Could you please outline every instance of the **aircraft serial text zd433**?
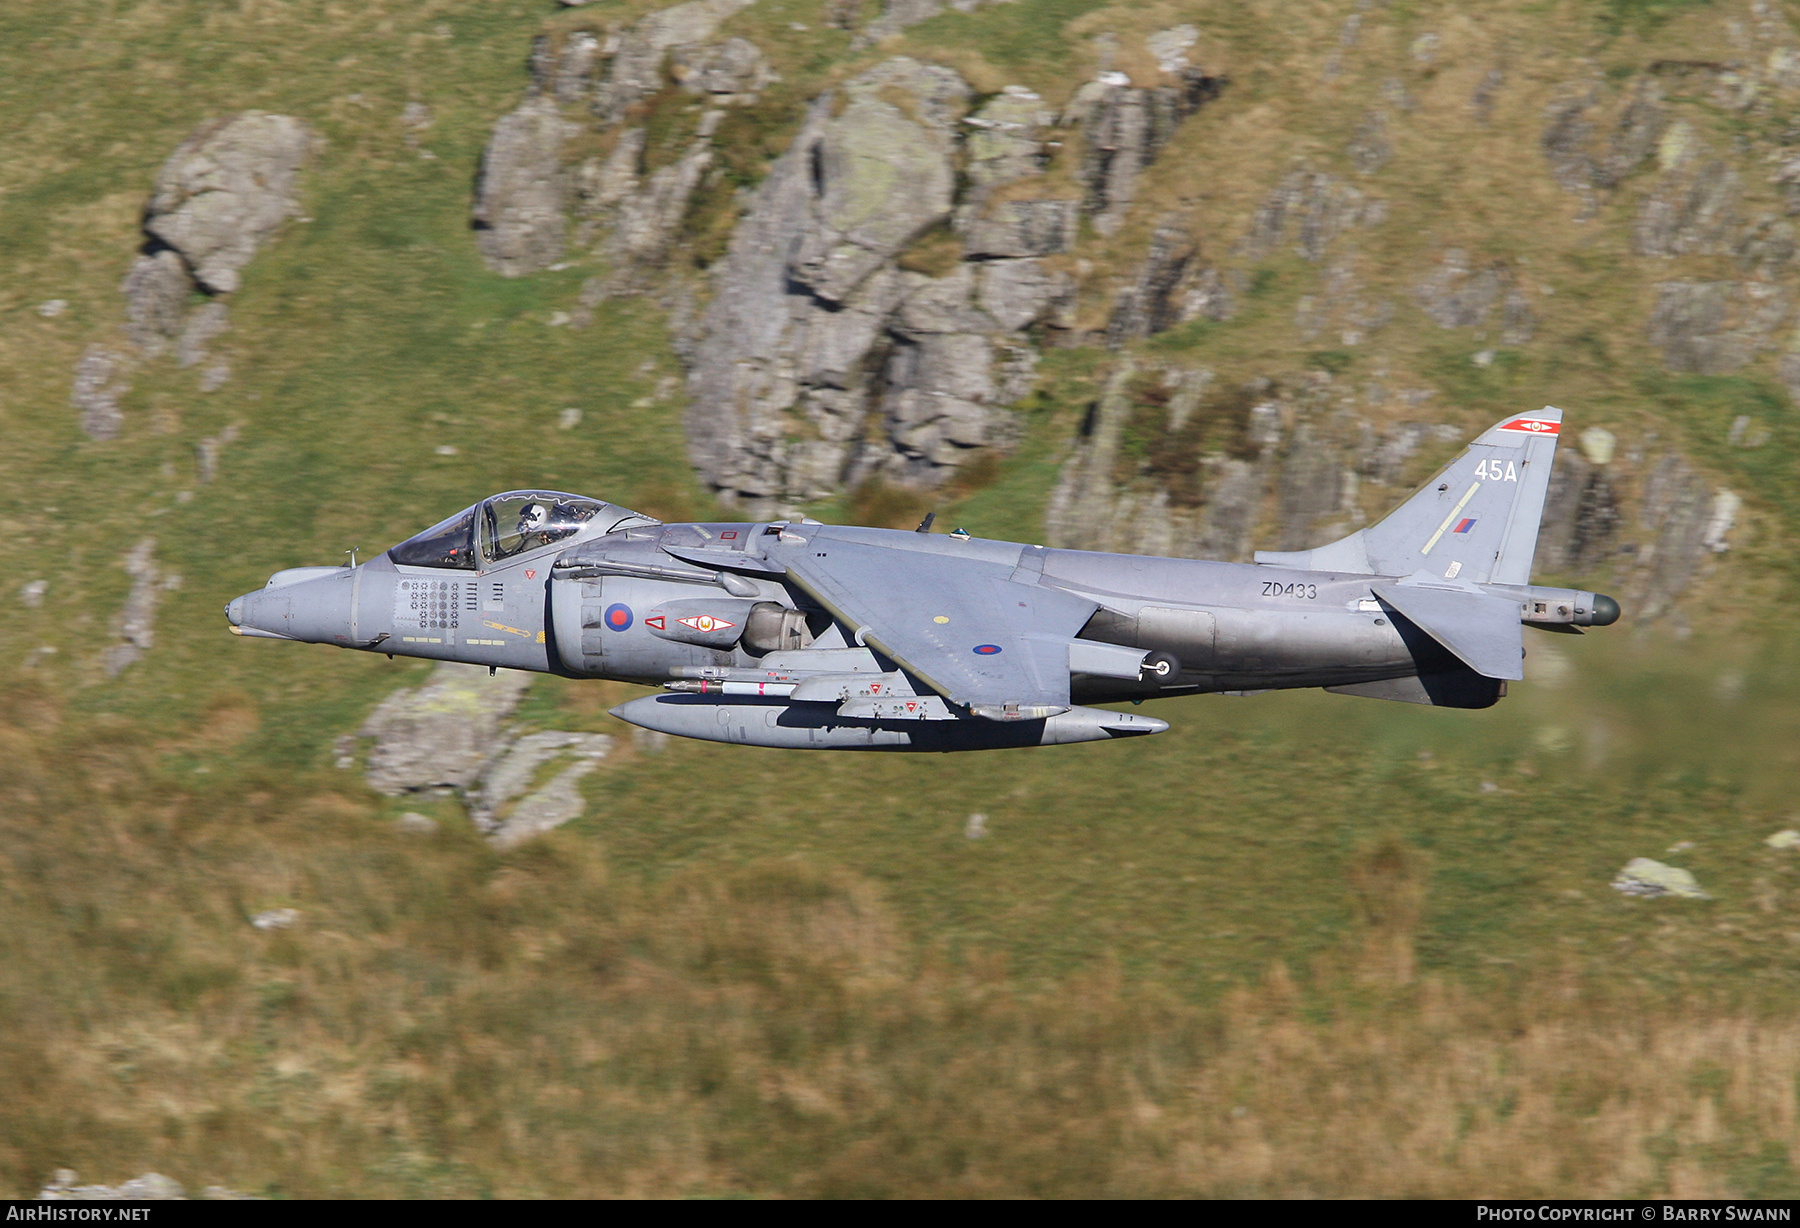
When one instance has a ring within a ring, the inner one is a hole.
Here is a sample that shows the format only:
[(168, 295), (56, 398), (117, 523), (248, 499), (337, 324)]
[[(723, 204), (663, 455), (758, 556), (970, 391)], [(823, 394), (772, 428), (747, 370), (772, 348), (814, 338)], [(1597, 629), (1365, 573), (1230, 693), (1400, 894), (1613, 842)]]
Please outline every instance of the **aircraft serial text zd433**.
[(780, 748), (951, 751), (1095, 741), (1164, 731), (1165, 721), (1083, 705), (1196, 693), (1319, 687), (1341, 694), (1463, 708), (1490, 707), (1522, 673), (1523, 625), (1564, 632), (1615, 622), (1620, 606), (1602, 594), (1530, 585), (1530, 570), (1562, 413), (1552, 407), (1499, 422), (1385, 520), (1308, 552), (1258, 553), (1252, 565), (1064, 550), (920, 530), (912, 532), (797, 522), (668, 524), (595, 499), (539, 490), (497, 494), (357, 567), (288, 569), (226, 607), (235, 634), (664, 687), (612, 710), (625, 721), (679, 736)]

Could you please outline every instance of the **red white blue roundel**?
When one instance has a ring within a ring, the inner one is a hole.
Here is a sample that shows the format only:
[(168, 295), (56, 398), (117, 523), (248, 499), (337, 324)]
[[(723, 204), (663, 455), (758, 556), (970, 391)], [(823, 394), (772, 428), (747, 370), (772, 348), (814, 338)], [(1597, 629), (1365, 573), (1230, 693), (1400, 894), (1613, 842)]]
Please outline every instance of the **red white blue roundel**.
[(624, 631), (630, 628), (634, 620), (633, 613), (630, 607), (622, 603), (614, 603), (606, 608), (603, 615), (603, 620), (606, 627), (616, 631)]
[(977, 655), (989, 656), (999, 654), (1002, 650), (1001, 646), (993, 644), (982, 644), (974, 647), (972, 651)]

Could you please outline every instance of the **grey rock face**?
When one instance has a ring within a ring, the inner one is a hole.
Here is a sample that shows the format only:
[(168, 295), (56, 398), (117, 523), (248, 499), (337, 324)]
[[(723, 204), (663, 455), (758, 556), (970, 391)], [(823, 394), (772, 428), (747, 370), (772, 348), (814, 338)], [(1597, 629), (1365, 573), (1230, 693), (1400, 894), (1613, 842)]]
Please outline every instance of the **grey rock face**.
[(279, 224), (295, 211), (299, 174), (312, 148), (312, 137), (304, 125), (291, 117), (251, 111), (202, 126), (179, 146), (159, 175), (144, 228), (179, 253), (199, 285), (219, 294), (237, 289), (240, 271)]
[(1080, 213), (1080, 201), (1048, 199), (1000, 202), (989, 207), (985, 216), (970, 219), (960, 226), (966, 252), (971, 258), (994, 257), (1027, 257), (1051, 255), (1070, 250), (1075, 244)]
[(728, 97), (753, 94), (767, 86), (773, 75), (760, 49), (746, 39), (734, 36), (716, 44), (695, 44), (676, 47), (671, 56), (671, 73), (688, 93)]
[(1185, 279), (1194, 268), (1199, 249), (1182, 218), (1172, 217), (1164, 220), (1153, 234), (1149, 250), (1133, 282), (1118, 294), (1107, 329), (1106, 340), (1113, 347), (1166, 330), (1182, 320), (1185, 301), (1181, 292)]
[(1355, 188), (1341, 183), (1326, 173), (1299, 167), (1285, 175), (1254, 213), (1244, 244), (1246, 254), (1255, 259), (1271, 253), (1291, 238), (1296, 254), (1313, 263), (1322, 260), (1333, 241), (1358, 225), (1372, 225), (1384, 215), (1384, 206)]
[(489, 268), (511, 278), (544, 269), (562, 258), (566, 248), (570, 179), (562, 167), (562, 146), (578, 129), (563, 118), (552, 95), (534, 94), (497, 123), (482, 158), (472, 216), (477, 228), (477, 246)]
[(1415, 286), (1415, 297), (1426, 314), (1442, 328), (1477, 327), (1484, 323), (1492, 309), (1501, 298), (1506, 279), (1501, 266), (1491, 265), (1475, 268), (1471, 266), (1467, 253), (1459, 249), (1451, 249), (1445, 253), (1438, 268)]
[(166, 248), (151, 255), (142, 255), (137, 258), (120, 287), (126, 302), (127, 332), (132, 341), (148, 355), (157, 355), (183, 330), (183, 317), (196, 284), (181, 256), (175, 250)]
[[(605, 244), (612, 266), (599, 291), (605, 295), (626, 293), (641, 289), (648, 274), (664, 261), (693, 193), (714, 158), (709, 140), (696, 140), (680, 160), (658, 170), (617, 202), (612, 230)], [(603, 191), (612, 185), (603, 180)]]
[[(491, 761), (469, 796), (471, 818), (497, 847), (511, 847), (580, 816), (586, 806), (577, 786), (611, 751), (612, 739), (603, 735), (546, 730), (521, 737)], [(533, 781), (559, 762), (563, 765), (543, 786), (532, 790)]]
[(792, 145), (752, 196), (726, 255), (713, 269), (714, 295), (700, 323), (689, 380), (688, 439), (695, 466), (724, 498), (758, 509), (815, 497), (873, 475), (920, 486), (941, 481), (971, 450), (1010, 438), (1001, 398), (1021, 396), (1019, 346), (1006, 341), (1006, 331), (1041, 315), (1065, 288), (1026, 256), (974, 266), (966, 261), (941, 278), (899, 270), (896, 260), (917, 235), (951, 217), (954, 137), (968, 88), (950, 71), (896, 58), (847, 83), (841, 112), (829, 96), (814, 105)]
[(509, 670), (491, 677), (483, 667), (447, 663), (439, 665), (426, 685), (394, 691), (370, 714), (359, 735), (376, 739), (368, 759), (368, 782), (375, 790), (391, 796), (434, 788), (469, 789), (497, 750), (505, 746), (501, 724), (510, 715), (530, 681), (530, 675)]
[(208, 356), (206, 347), (209, 342), (226, 331), (228, 327), (228, 309), (226, 303), (214, 301), (202, 305), (191, 313), (179, 336), (175, 356), (178, 367), (188, 368), (205, 361)]
[(130, 388), (128, 377), (132, 364), (128, 358), (103, 346), (89, 346), (77, 366), (70, 397), (71, 406), (78, 411), (78, 424), (84, 434), (95, 440), (116, 440), (122, 428), (123, 416), (117, 402)]
[(1788, 312), (1790, 301), (1783, 287), (1755, 282), (1666, 282), (1656, 286), (1658, 295), (1647, 329), (1648, 340), (1662, 351), (1665, 364), (1670, 370), (1712, 375), (1726, 374), (1741, 368), (1770, 343), (1770, 336)]
[[(949, 217), (955, 176), (951, 162), (955, 126), (969, 89), (954, 71), (901, 57), (874, 67), (845, 85), (843, 111), (824, 127), (813, 150), (814, 171), (819, 187), (813, 211), (814, 219), (790, 265), (790, 274), (827, 302), (839, 302), (877, 268), (899, 253), (924, 231)], [(912, 100), (911, 115), (883, 95), (897, 90)]]
[(1114, 233), (1135, 197), (1138, 177), (1153, 161), (1182, 121), (1219, 92), (1222, 83), (1198, 68), (1181, 68), (1176, 85), (1144, 89), (1130, 86), (1121, 74), (1104, 74), (1102, 79), (1082, 87), (1065, 113), (1064, 122), (1081, 124), (1085, 144), (1080, 176), (1085, 189), (1084, 209), (1094, 215), (1094, 226), (1104, 234)]
[(162, 593), (179, 587), (182, 578), (177, 574), (163, 572), (155, 562), (156, 541), (152, 538), (143, 538), (123, 559), (124, 569), (131, 583), (124, 605), (114, 621), (113, 631), (120, 641), (105, 652), (103, 662), (107, 676), (115, 676), (137, 660), (154, 645), (154, 619)]
[(1670, 257), (1683, 254), (1706, 253), (1722, 250), (1728, 233), (1735, 227), (1739, 184), (1737, 173), (1720, 160), (1703, 163), (1696, 157), (1668, 171), (1642, 205), (1632, 230), (1633, 249), (1640, 255)]
[(982, 311), (1002, 329), (1016, 331), (1024, 329), (1042, 318), (1073, 292), (1073, 281), (1068, 275), (1049, 272), (1036, 258), (985, 261), (979, 264), (977, 301)]
[(551, 89), (558, 102), (571, 104), (581, 102), (591, 93), (595, 71), (603, 57), (603, 43), (589, 31), (575, 31), (569, 35), (556, 61)]
[(710, 41), (722, 21), (746, 7), (754, 0), (697, 0), (646, 15), (622, 35), (602, 78), (594, 88), (592, 107), (603, 123), (619, 123), (633, 105), (662, 89), (665, 60), (671, 48)]
[[(241, 270), (284, 219), (296, 211), (299, 177), (315, 141), (304, 125), (289, 117), (249, 111), (202, 125), (179, 145), (160, 171), (143, 226), (150, 242), (122, 280), (127, 335), (143, 357), (158, 357), (178, 338), (177, 361), (185, 368), (205, 359), (204, 344), (224, 329), (224, 304), (210, 303), (190, 312), (187, 305), (196, 289), (227, 294), (237, 289)], [(98, 345), (89, 347), (76, 369), (70, 397), (84, 435), (101, 440), (117, 439), (124, 421), (117, 402), (127, 392), (134, 359)], [(202, 388), (209, 391), (221, 384), (228, 369), (222, 363), (207, 373)]]
[(978, 191), (1014, 182), (1039, 172), (1045, 163), (1041, 134), (1055, 119), (1036, 93), (1018, 86), (1009, 86), (963, 122), (969, 130), (964, 142), (966, 177)]

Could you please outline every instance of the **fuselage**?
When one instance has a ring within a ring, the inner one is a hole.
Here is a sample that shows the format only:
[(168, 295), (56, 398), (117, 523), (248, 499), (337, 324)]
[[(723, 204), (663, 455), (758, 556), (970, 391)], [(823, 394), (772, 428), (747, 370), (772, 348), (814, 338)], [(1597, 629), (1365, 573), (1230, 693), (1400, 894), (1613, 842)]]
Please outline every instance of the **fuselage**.
[[(789, 529), (786, 522), (660, 524), (617, 508), (618, 527), (598, 516), (581, 532), (500, 558), (478, 550), (445, 567), (399, 562), (400, 547), (356, 567), (294, 569), (230, 603), (227, 614), (236, 634), (330, 644), (367, 652), (652, 685), (756, 668), (771, 653), (856, 647), (853, 634), (778, 573), (761, 569), (759, 542)], [(1139, 700), (1185, 693), (1347, 686), (1428, 674), (1455, 666), (1443, 649), (1393, 614), (1371, 591), (1372, 578), (1274, 566), (1053, 549), (968, 536), (807, 524), (814, 538), (862, 541), (895, 549), (974, 558), (1012, 568), (1015, 577), (1087, 598), (1099, 607), (1079, 638), (1149, 651), (1167, 662), (1167, 672), (1132, 678), (1083, 673), (1072, 660), (1071, 697), (1076, 703)], [(1593, 594), (1531, 586), (1486, 586), (1488, 592), (1519, 600), (1522, 620), (1543, 625), (1582, 624), (1595, 606)], [(728, 569), (694, 565), (677, 556), (682, 549), (741, 554), (744, 566)]]

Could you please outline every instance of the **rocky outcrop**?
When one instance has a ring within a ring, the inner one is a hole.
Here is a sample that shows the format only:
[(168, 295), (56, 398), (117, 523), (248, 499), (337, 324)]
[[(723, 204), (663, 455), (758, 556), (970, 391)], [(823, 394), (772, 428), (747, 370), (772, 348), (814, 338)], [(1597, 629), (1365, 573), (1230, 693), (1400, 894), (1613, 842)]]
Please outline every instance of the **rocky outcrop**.
[[(749, 5), (754, 0), (697, 0), (647, 15), (618, 37), (616, 45), (601, 49), (609, 57), (592, 90), (592, 108), (603, 124), (614, 124), (624, 120), (631, 108), (663, 87), (665, 63), (671, 50), (709, 43), (724, 20)], [(684, 66), (697, 57), (692, 49), (678, 52)], [(742, 61), (743, 52), (725, 52), (726, 59)]]
[(1175, 74), (1175, 84), (1143, 88), (1131, 86), (1128, 75), (1108, 71), (1076, 92), (1063, 117), (1064, 125), (1081, 127), (1084, 149), (1079, 176), (1084, 190), (1083, 209), (1094, 216), (1094, 226), (1103, 234), (1115, 233), (1136, 195), (1138, 177), (1154, 160), (1180, 123), (1221, 90), (1223, 82), (1196, 67), (1182, 66)]
[(236, 291), (241, 271), (281, 222), (296, 212), (299, 175), (313, 147), (313, 138), (303, 123), (290, 117), (249, 110), (237, 116), (211, 122), (198, 129), (179, 146), (161, 171), (145, 218), (145, 230), (178, 254), (186, 270), (200, 287), (214, 294)]
[(1116, 295), (1105, 338), (1112, 348), (1165, 330), (1182, 320), (1189, 305), (1182, 291), (1192, 272), (1197, 272), (1198, 247), (1183, 217), (1167, 217), (1153, 233), (1149, 249), (1134, 279)]
[[(978, 448), (1004, 444), (1017, 428), (1002, 407), (1027, 390), (1035, 355), (1025, 331), (1041, 323), (1063, 326), (1076, 289), (1073, 278), (1042, 260), (1072, 248), (1084, 209), (1114, 227), (1134, 199), (1136, 181), (1181, 121), (1220, 87), (1178, 54), (1193, 41), (1177, 37), (1168, 49), (1176, 84), (1139, 89), (1111, 72), (1082, 89), (1060, 122), (1082, 129), (1081, 197), (1032, 198), (1025, 189), (1043, 171), (1056, 117), (1032, 91), (1010, 86), (965, 116), (969, 88), (948, 69), (896, 58), (866, 71), (810, 113), (794, 143), (751, 198), (726, 257), (713, 268), (713, 298), (695, 335), (688, 424), (691, 455), (704, 477), (726, 500), (761, 510), (811, 499), (873, 476), (912, 486), (937, 485)], [(1117, 343), (1164, 328), (1188, 310), (1229, 311), (1229, 298), (1214, 279), (1195, 297), (1194, 243), (1178, 225), (1160, 230), (1145, 268), (1114, 315)], [(904, 267), (910, 246), (932, 232), (939, 266), (929, 274)]]
[[(450, 791), (462, 797), (472, 821), (496, 846), (509, 847), (579, 817), (586, 805), (577, 785), (609, 755), (613, 739), (603, 735), (561, 731), (525, 732), (513, 726), (509, 719), (532, 679), (528, 673), (509, 671), (492, 676), (483, 668), (447, 663), (439, 665), (426, 685), (394, 691), (371, 714), (356, 736), (373, 739), (365, 772), (372, 788), (391, 796), (430, 791)], [(346, 743), (340, 747), (340, 765), (354, 764), (353, 749)]]
[[(1483, 423), (1452, 424), (1386, 416), (1379, 411), (1425, 397), (1375, 389), (1356, 390), (1327, 379), (1222, 388), (1208, 371), (1175, 366), (1152, 369), (1124, 356), (1114, 368), (1076, 438), (1046, 508), (1046, 542), (1068, 548), (1247, 561), (1255, 549), (1298, 550), (1335, 540), (1398, 505), (1436, 463), (1454, 456)], [(1679, 454), (1647, 438), (1626, 449), (1610, 431), (1591, 427), (1559, 448), (1540, 530), (1535, 569), (1546, 581), (1610, 586), (1636, 619), (1665, 616), (1716, 556), (1729, 550), (1742, 500), (1707, 481)]]
[[(575, 323), (584, 324), (602, 298), (643, 291), (661, 269), (694, 193), (713, 161), (711, 138), (723, 111), (705, 112), (686, 151), (672, 163), (645, 174), (645, 129), (625, 126), (672, 76), (684, 90), (719, 106), (752, 104), (774, 76), (761, 50), (742, 37), (716, 38), (720, 24), (753, 0), (698, 0), (645, 16), (627, 30), (603, 40), (592, 31), (575, 30), (558, 42), (547, 36), (535, 41), (530, 59), (532, 81), (521, 104), (497, 122), (484, 152), (471, 213), (478, 248), (490, 269), (513, 278), (546, 269), (597, 245), (608, 271), (586, 284)], [(568, 151), (573, 140), (597, 123), (611, 146), (609, 153), (571, 164)]]
[(90, 345), (77, 365), (70, 395), (71, 406), (77, 411), (79, 429), (89, 438), (102, 441), (115, 439), (120, 435), (124, 418), (117, 401), (130, 389), (129, 374), (135, 364), (130, 357), (103, 345)]
[(1578, 86), (1548, 104), (1540, 147), (1558, 184), (1568, 191), (1584, 194), (1615, 188), (1657, 150), (1667, 124), (1660, 86), (1654, 80), (1640, 80), (1620, 105), (1610, 125), (1597, 118), (1604, 108), (1602, 91), (1593, 86)]
[(564, 119), (553, 96), (536, 91), (517, 108), (499, 120), (484, 151), (476, 186), (472, 217), (478, 249), (488, 267), (505, 276), (516, 277), (546, 268), (562, 258), (566, 250), (571, 179), (563, 166), (562, 147), (580, 128)]
[(144, 537), (129, 551), (122, 562), (130, 584), (125, 603), (114, 620), (112, 631), (119, 641), (105, 651), (102, 662), (107, 676), (116, 676), (143, 656), (154, 644), (156, 611), (163, 593), (180, 587), (182, 576), (161, 570), (155, 562), (156, 540)]
[(1787, 315), (1792, 300), (1784, 287), (1758, 282), (1700, 282), (1678, 281), (1657, 284), (1657, 296), (1647, 328), (1647, 339), (1662, 351), (1664, 363), (1671, 370), (1713, 375), (1726, 374), (1742, 368), (1771, 343), (1771, 336)]
[(1511, 269), (1504, 263), (1492, 262), (1477, 266), (1471, 264), (1467, 252), (1455, 248), (1444, 253), (1437, 268), (1415, 285), (1414, 295), (1424, 313), (1442, 328), (1479, 328), (1485, 326), (1498, 306), (1502, 345), (1522, 345), (1534, 335), (1536, 319), (1527, 297), (1514, 281)]
[[(605, 735), (546, 730), (520, 737), (488, 763), (475, 787), (468, 794), (471, 819), (497, 847), (509, 848), (579, 817), (586, 807), (578, 788), (579, 781), (594, 770), (610, 753), (613, 740)], [(537, 788), (531, 787), (548, 773), (550, 778)]]
[[(977, 271), (966, 261), (938, 277), (901, 269), (896, 261), (916, 239), (951, 219), (955, 176), (952, 158), (968, 87), (950, 70), (901, 58), (874, 67), (813, 106), (794, 141), (751, 198), (726, 255), (713, 269), (713, 296), (700, 324), (689, 383), (688, 435), (693, 462), (724, 499), (757, 509), (815, 497), (876, 473), (924, 486), (941, 480), (968, 450), (1001, 440), (1006, 432), (995, 411), (1005, 394), (993, 368), (1008, 328), (1025, 324), (1055, 292), (1056, 281), (1032, 267)], [(1009, 152), (987, 158), (986, 184), (1000, 183)], [(977, 303), (989, 302), (1008, 322), (1004, 326)]]
[[(306, 126), (291, 117), (249, 111), (202, 125), (179, 145), (161, 170), (144, 215), (145, 247), (120, 284), (125, 303), (125, 332), (136, 351), (128, 354), (100, 345), (90, 346), (78, 365), (70, 397), (82, 431), (92, 439), (116, 439), (124, 422), (117, 402), (130, 388), (130, 375), (140, 359), (157, 357), (175, 343), (178, 366), (191, 367), (207, 360), (206, 344), (227, 329), (227, 305), (217, 300), (189, 308), (196, 289), (210, 295), (230, 294), (239, 287), (241, 271), (284, 220), (298, 211), (299, 176), (316, 142)], [(216, 390), (228, 376), (229, 366), (217, 362), (202, 375), (202, 391)]]
[(484, 767), (503, 743), (502, 727), (530, 683), (530, 674), (512, 671), (490, 676), (484, 667), (448, 664), (439, 665), (426, 685), (394, 691), (371, 713), (358, 734), (375, 740), (368, 757), (367, 776), (370, 786), (390, 796), (439, 788), (466, 790), (474, 785)]
[(1309, 262), (1320, 262), (1332, 242), (1355, 227), (1376, 225), (1386, 217), (1386, 204), (1322, 171), (1299, 167), (1285, 174), (1254, 213), (1240, 249), (1243, 256), (1253, 261), (1273, 253), (1291, 239), (1293, 252)]

